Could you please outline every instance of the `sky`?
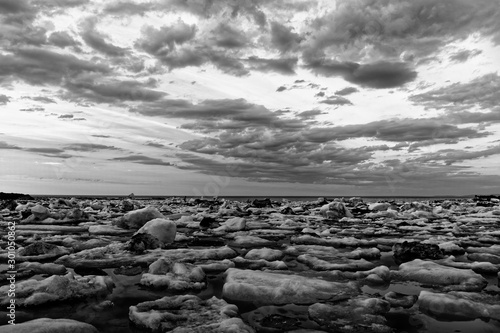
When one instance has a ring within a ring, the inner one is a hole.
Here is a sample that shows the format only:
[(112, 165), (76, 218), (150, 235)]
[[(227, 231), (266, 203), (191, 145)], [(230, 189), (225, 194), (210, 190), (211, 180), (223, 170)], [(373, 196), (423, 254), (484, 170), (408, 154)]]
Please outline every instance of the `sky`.
[(498, 0), (192, 0), (104, 1), (82, 0), (0, 0), (0, 191), (56, 195), (112, 195), (265, 196), (398, 196), (463, 195), (500, 193), (500, 8)]

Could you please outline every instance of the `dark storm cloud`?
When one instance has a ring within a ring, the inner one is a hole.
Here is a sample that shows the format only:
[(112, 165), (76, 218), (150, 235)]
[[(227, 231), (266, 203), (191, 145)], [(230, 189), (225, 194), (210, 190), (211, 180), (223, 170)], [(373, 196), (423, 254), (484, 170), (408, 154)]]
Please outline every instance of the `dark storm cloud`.
[(135, 41), (135, 47), (157, 57), (161, 58), (169, 54), (177, 45), (181, 45), (194, 38), (196, 31), (196, 25), (189, 25), (180, 20), (171, 26), (164, 26), (157, 29), (152, 26), (147, 26), (142, 29), (142, 36), (139, 40)]
[(94, 152), (102, 150), (120, 150), (122, 149), (113, 146), (109, 146), (105, 145), (88, 143), (76, 143), (69, 145), (65, 146), (65, 149), (68, 150), (83, 152)]
[(424, 93), (411, 96), (409, 99), (415, 103), (423, 105), (427, 108), (442, 109), (452, 112), (463, 111), (469, 111), (471, 107), (478, 107), (482, 109), (492, 109), (500, 105), (500, 76), (497, 73), (485, 75), (472, 80), (466, 83), (456, 83), (440, 88), (428, 91)]
[(450, 60), (457, 62), (464, 62), (473, 57), (482, 53), (482, 51), (480, 50), (474, 49), (476, 50), (462, 50), (453, 54), (450, 56)]
[(0, 105), (6, 105), (9, 101), (10, 103), (10, 97), (6, 95), (0, 94)]
[(65, 114), (61, 115), (57, 118), (64, 119), (70, 119), (74, 118), (74, 115), (70, 114)]
[(318, 74), (325, 76), (342, 76), (346, 81), (363, 86), (374, 88), (391, 88), (400, 86), (412, 81), (417, 77), (417, 73), (408, 67), (405, 63), (397, 62), (380, 62), (365, 64), (361, 64), (350, 62), (341, 62), (323, 59), (306, 59), (306, 67)]
[(110, 38), (106, 35), (96, 30), (96, 23), (97, 23), (95, 19), (89, 19), (82, 23), (82, 31), (81, 36), (88, 46), (99, 52), (101, 52), (109, 56), (120, 57), (126, 55), (129, 49), (119, 47), (112, 44), (106, 40)]
[(353, 87), (348, 87), (344, 88), (335, 92), (336, 95), (344, 96), (349, 95), (353, 93), (358, 92), (358, 89)]
[(354, 0), (341, 2), (324, 15), (313, 20), (310, 25), (310, 31), (305, 52), (316, 57), (323, 57), (328, 52), (335, 54), (341, 51), (345, 59), (359, 60), (363, 55), (359, 52), (367, 46), (387, 58), (396, 58), (406, 51), (408, 59), (416, 58), (424, 58), (434, 53), (451, 41), (464, 39), (474, 32), (479, 32), (486, 36), (492, 36), (496, 42), (500, 42), (500, 16), (497, 0), (462, 1), (450, 0), (433, 1), (425, 0), (403, 1), (396, 2), (388, 0), (375, 1), (365, 0)]
[(60, 95), (61, 98), (75, 102), (93, 101), (99, 103), (117, 103), (125, 101), (155, 101), (161, 99), (166, 93), (145, 88), (145, 84), (138, 81), (131, 80), (125, 81), (114, 80), (109, 80), (91, 77), (84, 77), (74, 80), (67, 80), (64, 87), (68, 90)]
[(20, 80), (35, 85), (56, 84), (60, 84), (63, 78), (68, 77), (73, 77), (86, 72), (103, 73), (109, 73), (110, 69), (107, 65), (96, 62), (92, 62), (79, 59), (73, 55), (63, 54), (38, 48), (21, 48), (14, 54), (10, 54), (0, 55), (0, 82), (8, 80)]
[(229, 48), (230, 49), (234, 48), (238, 49), (243, 47), (247, 45), (248, 39), (244, 32), (226, 23), (221, 23), (213, 30), (214, 38), (214, 44), (219, 47)]
[(36, 4), (39, 6), (43, 8), (55, 9), (64, 8), (73, 8), (83, 6), (89, 3), (91, 1), (89, 0), (43, 0)]
[(168, 162), (165, 162), (160, 159), (152, 158), (146, 156), (138, 155), (129, 155), (131, 156), (120, 157), (109, 159), (110, 161), (131, 162), (139, 164), (150, 165), (171, 166), (172, 164)]
[(67, 32), (63, 31), (56, 31), (51, 34), (48, 39), (49, 43), (59, 47), (62, 48), (73, 46), (77, 46), (81, 44), (72, 38)]
[(277, 115), (261, 105), (250, 103), (243, 99), (220, 99), (218, 100), (205, 100), (197, 104), (194, 104), (186, 100), (163, 100), (152, 103), (146, 103), (130, 109), (131, 111), (145, 115), (169, 118), (178, 118), (197, 121), (195, 123), (182, 125), (182, 128), (199, 129), (204, 129), (204, 131), (215, 131), (221, 129), (236, 129), (248, 127), (263, 127), (289, 129), (300, 128), (304, 126), (298, 119), (286, 119), (278, 117)]
[(421, 141), (435, 139), (472, 138), (484, 137), (491, 133), (479, 132), (478, 130), (470, 128), (459, 128), (453, 125), (439, 123), (439, 119), (398, 119), (396, 120), (387, 120), (377, 121), (365, 124), (319, 128), (315, 128), (304, 134), (305, 138), (310, 141), (319, 143), (326, 142), (333, 140), (343, 140), (351, 138), (367, 137), (371, 137), (383, 140), (396, 142), (405, 141)]
[(351, 101), (343, 97), (337, 96), (331, 96), (326, 99), (319, 102), (323, 104), (334, 105), (352, 105)]
[(304, 119), (313, 119), (317, 116), (323, 114), (325, 114), (326, 113), (320, 110), (310, 110), (308, 111), (304, 111), (297, 114), (297, 117)]
[(107, 4), (103, 10), (103, 12), (107, 14), (118, 15), (138, 15), (143, 16), (147, 12), (154, 9), (154, 3), (150, 2), (144, 3), (138, 3), (127, 1), (118, 1)]
[(302, 39), (299, 34), (293, 32), (291, 27), (288, 27), (277, 22), (271, 22), (271, 44), (280, 51), (284, 53), (288, 51), (297, 49), (299, 44)]
[(482, 150), (471, 151), (451, 149), (446, 149), (435, 152), (424, 154), (417, 158), (413, 159), (413, 161), (420, 162), (437, 162), (441, 161), (448, 165), (449, 165), (467, 160), (476, 159), (489, 156), (494, 155), (500, 154), (500, 146), (495, 146)]
[(290, 75), (295, 74), (295, 68), (298, 62), (298, 58), (290, 58), (268, 59), (260, 58), (253, 56), (248, 58), (247, 62), (249, 63), (251, 69), (259, 71), (268, 72), (277, 72), (286, 75)]
[(286, 90), (288, 89), (284, 86), (281, 86), (276, 89), (277, 92), (281, 92)]

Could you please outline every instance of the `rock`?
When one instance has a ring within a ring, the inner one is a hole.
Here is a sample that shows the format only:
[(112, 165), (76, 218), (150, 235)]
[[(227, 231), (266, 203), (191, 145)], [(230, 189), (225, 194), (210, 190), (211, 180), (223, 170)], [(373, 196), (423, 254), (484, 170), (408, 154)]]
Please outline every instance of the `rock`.
[[(64, 276), (54, 275), (42, 280), (27, 280), (16, 283), (16, 306), (35, 306), (56, 301), (62, 301), (75, 300), (87, 297), (102, 295), (108, 294), (112, 289), (114, 285), (110, 277), (97, 276), (81, 277), (74, 277), (73, 274), (69, 273)], [(8, 293), (9, 285), (0, 287), (0, 292), (3, 296)], [(9, 302), (9, 298), (2, 298), (0, 301), (1, 306), (6, 306)]]
[(161, 244), (159, 240), (155, 237), (147, 233), (135, 233), (131, 238), (126, 244), (125, 247), (126, 250), (138, 254), (142, 254), (144, 251), (152, 249), (160, 248)]
[(229, 268), (226, 272), (226, 279), (223, 288), (223, 297), (228, 300), (233, 301), (249, 301), (261, 305), (272, 304), (276, 305), (293, 303), (298, 304), (310, 304), (322, 301), (336, 301), (350, 298), (355, 295), (359, 294), (359, 290), (355, 284), (331, 282), (323, 280), (296, 275), (291, 275), (249, 270), (242, 270), (233, 268)]
[(241, 217), (233, 217), (235, 218), (228, 219), (225, 223), (226, 230), (231, 231), (237, 231), (244, 230), (246, 226), (246, 219)]
[(143, 233), (149, 234), (158, 239), (161, 243), (165, 244), (169, 244), (174, 242), (176, 234), (176, 230), (177, 230), (175, 222), (166, 219), (160, 218), (155, 219), (151, 220), (146, 223), (138, 230), (136, 234)]
[(444, 286), (443, 290), (455, 290), (478, 291), (482, 290), (489, 283), (481, 275), (474, 272), (472, 270), (460, 269), (440, 265), (430, 261), (425, 261), (418, 259), (400, 265), (398, 271), (391, 271), (391, 276), (396, 279), (404, 281), (415, 281), (425, 285), (436, 286)]
[(390, 307), (389, 303), (383, 299), (373, 298), (358, 297), (343, 303), (333, 305), (318, 303), (309, 306), (308, 311), (310, 318), (329, 331), (342, 333), (361, 332), (369, 332), (388, 333), (392, 332), (392, 328), (389, 327), (386, 320), (383, 315), (389, 311)]
[(394, 256), (396, 263), (401, 263), (413, 260), (414, 259), (439, 259), (443, 258), (443, 253), (437, 244), (425, 244), (418, 242), (409, 242), (405, 241), (402, 243), (398, 243), (394, 244), (393, 248)]
[(254, 333), (254, 330), (237, 317), (238, 309), (236, 305), (228, 304), (224, 300), (213, 297), (207, 300), (203, 300), (193, 295), (183, 295), (179, 296), (166, 296), (155, 301), (143, 302), (129, 308), (129, 319), (136, 325), (142, 328), (146, 328), (155, 332), (190, 333)]
[(126, 212), (133, 211), (134, 209), (135, 208), (133, 203), (129, 200), (123, 200), (120, 205), (120, 207), (121, 211)]
[(393, 307), (401, 307), (406, 309), (410, 308), (414, 305), (418, 298), (416, 295), (407, 295), (399, 293), (392, 291), (390, 291), (384, 295), (383, 298), (389, 302), (392, 308)]
[(165, 218), (163, 214), (162, 214), (154, 207), (149, 206), (144, 208), (128, 212), (123, 216), (113, 221), (113, 224), (119, 227), (127, 229), (138, 229), (142, 227), (145, 223), (151, 220), (158, 218)]
[(39, 260), (43, 260), (55, 258), (68, 254), (70, 252), (65, 247), (59, 246), (41, 241), (37, 241), (23, 248), (19, 249), (16, 260), (20, 261)]
[(21, 323), (17, 323), (14, 325), (8, 325), (0, 326), (0, 332), (5, 333), (80, 333), (99, 333), (99, 331), (93, 326), (89, 324), (70, 319), (39, 318)]
[(284, 255), (282, 251), (278, 250), (275, 250), (267, 248), (263, 248), (259, 249), (253, 249), (248, 252), (245, 256), (245, 259), (251, 260), (255, 260), (262, 259), (269, 261), (279, 260), (283, 258)]
[(331, 203), (324, 205), (320, 208), (320, 213), (324, 218), (333, 219), (340, 219), (344, 217), (354, 217), (342, 202), (331, 202)]
[(472, 320), (478, 318), (488, 318), (500, 320), (500, 298), (498, 295), (495, 297), (472, 293), (458, 292), (449, 293), (445, 294), (441, 293), (434, 293), (424, 290), (419, 293), (418, 302), (420, 311), (427, 313), (439, 319), (450, 320)]
[(49, 213), (49, 209), (41, 205), (36, 205), (30, 209), (31, 213), (35, 216), (36, 219), (41, 221), (48, 217), (49, 217), (50, 211)]
[(142, 276), (140, 283), (143, 285), (156, 288), (163, 288), (171, 290), (180, 291), (192, 289), (201, 289), (206, 286), (205, 279), (206, 279), (204, 271), (199, 267), (192, 264), (176, 263), (160, 258), (149, 266), (149, 271)]

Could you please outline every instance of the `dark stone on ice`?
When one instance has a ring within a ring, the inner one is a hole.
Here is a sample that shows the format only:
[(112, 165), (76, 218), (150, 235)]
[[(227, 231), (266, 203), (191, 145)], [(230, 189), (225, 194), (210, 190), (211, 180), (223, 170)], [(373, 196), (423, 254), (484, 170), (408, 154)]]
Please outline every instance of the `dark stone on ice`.
[(203, 228), (209, 228), (218, 227), (218, 223), (216, 219), (212, 217), (203, 217), (201, 221), (200, 222), (200, 227)]
[(417, 242), (409, 242), (405, 241), (401, 243), (394, 244), (393, 249), (395, 262), (398, 264), (414, 260), (415, 259), (441, 259), (444, 257), (442, 251), (437, 244), (424, 244)]
[(15, 200), (0, 200), (0, 210), (7, 209), (11, 211), (14, 211), (18, 204), (17, 203)]
[(138, 254), (142, 253), (146, 250), (159, 248), (161, 245), (159, 240), (155, 237), (149, 234), (145, 233), (138, 233), (133, 235), (129, 242), (128, 241), (124, 249)]
[(41, 241), (37, 241), (20, 250), (19, 253), (20, 256), (36, 256), (51, 253), (58, 250), (58, 246), (48, 243)]
[(107, 274), (106, 272), (99, 268), (93, 267), (87, 267), (79, 265), (74, 268), (74, 272), (79, 275), (85, 276), (86, 275), (91, 275), (106, 276)]
[(258, 208), (273, 207), (273, 205), (270, 199), (268, 198), (264, 199), (256, 199), (252, 200), (250, 204), (251, 204), (252, 207)]
[(287, 206), (283, 208), (280, 211), (281, 214), (290, 215), (295, 215), (295, 214), (291, 207)]

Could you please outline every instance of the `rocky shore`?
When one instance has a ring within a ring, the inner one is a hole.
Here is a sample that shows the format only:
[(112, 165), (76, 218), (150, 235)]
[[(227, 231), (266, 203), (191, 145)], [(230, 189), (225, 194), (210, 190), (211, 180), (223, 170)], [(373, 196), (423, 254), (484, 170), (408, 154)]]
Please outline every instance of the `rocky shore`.
[[(10, 195), (0, 199), (0, 276), (0, 332), (79, 332), (83, 333), (140, 332), (302, 332), (500, 332), (500, 200), (494, 196), (483, 196), (472, 199), (436, 200), (413, 202), (396, 201), (365, 203), (362, 198), (292, 202), (285, 200), (255, 200), (246, 202), (176, 198), (139, 200), (135, 199), (43, 198), (17, 197)], [(8, 230), (15, 223), (16, 286), (15, 291), (16, 325), (8, 325)]]

